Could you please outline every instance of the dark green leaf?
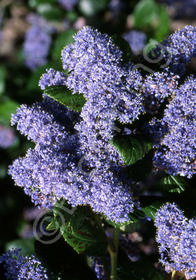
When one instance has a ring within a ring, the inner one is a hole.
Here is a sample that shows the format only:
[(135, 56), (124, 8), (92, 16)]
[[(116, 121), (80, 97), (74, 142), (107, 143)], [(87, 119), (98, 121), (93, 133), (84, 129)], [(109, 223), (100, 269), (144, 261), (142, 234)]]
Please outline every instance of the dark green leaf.
[(140, 28), (152, 25), (158, 20), (158, 10), (159, 12), (158, 6), (155, 2), (154, 0), (142, 0), (136, 5), (133, 13), (134, 21), (134, 27), (136, 28)]
[(78, 18), (78, 13), (76, 11), (72, 10), (73, 11), (67, 11), (66, 16), (67, 20), (71, 22), (71, 23), (75, 23)]
[(170, 29), (170, 25), (169, 16), (167, 11), (164, 7), (160, 7), (159, 10), (159, 20), (158, 25), (155, 30), (154, 38), (158, 41), (161, 42), (169, 33)]
[(34, 5), (37, 6), (41, 4), (50, 3), (48, 4), (53, 4), (57, 3), (57, 0), (35, 0), (31, 1), (34, 2)]
[(39, 5), (37, 8), (38, 13), (44, 17), (49, 20), (59, 20), (59, 18), (63, 17), (65, 12), (64, 11), (63, 9), (57, 6), (52, 5), (48, 3), (44, 3), (44, 4)]
[(138, 139), (132, 136), (128, 135), (124, 135), (122, 136), (117, 136), (113, 138), (111, 142), (118, 151), (122, 157), (126, 165), (130, 165), (133, 164), (144, 157), (152, 147), (152, 143), (146, 140), (142, 139)]
[(64, 86), (52, 86), (54, 87), (49, 87), (44, 90), (44, 93), (48, 96), (52, 98), (58, 102), (62, 104), (75, 111), (80, 112), (86, 101), (83, 95), (79, 94), (72, 94), (72, 92)]
[(144, 207), (142, 207), (143, 212), (149, 217), (153, 220), (155, 219), (155, 217), (157, 210), (161, 207), (161, 203), (154, 203), (154, 204)]
[(52, 231), (56, 229), (58, 227), (56, 219), (53, 219), (51, 223), (47, 225), (46, 230)]
[(6, 68), (2, 66), (0, 68), (0, 95), (2, 95), (5, 91), (5, 84), (6, 72)]
[(65, 205), (61, 206), (63, 205), (57, 203), (54, 209), (54, 215), (63, 237), (68, 244), (79, 254), (102, 255), (106, 253), (107, 247), (107, 238), (103, 230), (98, 227), (94, 219), (94, 215), (89, 207), (79, 206), (75, 210), (74, 212)]
[(168, 191), (172, 193), (182, 193), (185, 189), (187, 183), (185, 178), (180, 176), (166, 175), (158, 182), (158, 187), (162, 189), (164, 191)]
[(107, 0), (80, 0), (79, 4), (79, 8), (82, 13), (86, 16), (92, 16), (102, 10), (107, 7), (109, 1)]
[(16, 108), (20, 105), (14, 101), (10, 99), (6, 99), (0, 102), (0, 123), (2, 124), (9, 125), (10, 123), (11, 118), (11, 114), (16, 112)]
[(169, 17), (166, 9), (162, 6), (157, 3), (153, 0), (142, 0), (136, 5), (133, 13), (134, 23), (134, 27), (137, 28), (142, 29), (146, 31), (150, 31), (155, 34), (151, 34), (151, 37), (155, 37), (154, 38), (159, 41), (162, 41), (169, 32), (170, 25), (169, 22)]

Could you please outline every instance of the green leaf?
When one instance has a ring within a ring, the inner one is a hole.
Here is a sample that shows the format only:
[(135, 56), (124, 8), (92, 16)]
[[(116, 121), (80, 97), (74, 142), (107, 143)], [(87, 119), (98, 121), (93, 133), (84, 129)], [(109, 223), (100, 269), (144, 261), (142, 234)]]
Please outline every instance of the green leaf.
[(133, 10), (134, 26), (136, 28), (140, 28), (153, 25), (158, 19), (158, 10), (159, 12), (158, 6), (155, 2), (154, 0), (142, 0), (136, 5), (134, 11)]
[(82, 13), (86, 16), (92, 16), (102, 10), (106, 8), (108, 4), (109, 1), (107, 0), (80, 0), (79, 4), (79, 8)]
[(65, 13), (62, 8), (61, 8), (57, 6), (52, 5), (48, 3), (45, 3), (38, 5), (37, 8), (38, 13), (44, 17), (49, 20), (58, 20), (63, 17)]
[(107, 246), (107, 238), (103, 229), (100, 229), (97, 225), (92, 210), (88, 207), (82, 206), (78, 206), (73, 213), (66, 205), (62, 205), (59, 203), (57, 203), (54, 208), (54, 215), (63, 237), (68, 244), (79, 254), (100, 255), (106, 254)]
[(29, 256), (33, 254), (35, 254), (34, 245), (35, 238), (29, 238), (27, 239), (18, 239), (11, 241), (7, 243), (6, 244), (6, 251), (13, 249), (20, 248), (22, 249), (22, 253), (23, 255), (27, 255)]
[(59, 60), (59, 59), (61, 56), (61, 52), (64, 47), (69, 44), (74, 42), (74, 40), (73, 35), (75, 34), (75, 30), (73, 29), (69, 29), (59, 34), (58, 35), (55, 41), (54, 45), (52, 49), (52, 58), (55, 60)]
[(83, 95), (79, 94), (72, 94), (72, 92), (65, 86), (53, 86), (45, 89), (44, 92), (46, 95), (52, 98), (58, 102), (77, 112), (80, 112), (86, 101)]
[(143, 212), (147, 215), (146, 216), (150, 217), (152, 220), (155, 220), (156, 213), (159, 208), (160, 208), (162, 204), (158, 202), (154, 203), (151, 205), (144, 207), (142, 207)]
[(172, 193), (182, 193), (185, 189), (187, 183), (185, 178), (180, 176), (166, 175), (158, 182), (158, 187), (164, 190), (168, 191)]
[(16, 108), (20, 105), (14, 101), (10, 99), (6, 99), (0, 102), (0, 123), (5, 125), (9, 125), (10, 123), (11, 118), (11, 114), (16, 112)]
[(5, 91), (5, 86), (6, 72), (6, 68), (2, 66), (0, 66), (0, 95), (2, 95)]
[(57, 3), (57, 0), (35, 0), (36, 4), (38, 5), (46, 3), (53, 4)]
[(47, 225), (46, 230), (52, 231), (56, 229), (58, 225), (57, 226), (57, 222), (56, 219), (53, 219), (51, 223)]
[(135, 7), (133, 13), (134, 23), (134, 27), (140, 29), (150, 32), (151, 36), (152, 37), (159, 41), (162, 41), (169, 32), (170, 28), (169, 16), (168, 15), (166, 8), (160, 5), (153, 0), (141, 0)]
[(167, 11), (164, 7), (160, 7), (159, 10), (159, 20), (158, 25), (155, 30), (154, 38), (158, 41), (160, 42), (169, 34), (170, 28), (170, 23), (169, 16)]
[(121, 136), (115, 136), (112, 140), (111, 142), (113, 145), (118, 151), (122, 157), (126, 165), (131, 165), (142, 159), (149, 151), (152, 147), (153, 146), (152, 143), (144, 139), (139, 139), (135, 137), (128, 135), (125, 135)]
[(35, 8), (41, 4), (48, 4), (46, 3), (50, 4), (54, 4), (57, 3), (57, 0), (29, 0), (29, 3), (28, 3), (30, 7)]

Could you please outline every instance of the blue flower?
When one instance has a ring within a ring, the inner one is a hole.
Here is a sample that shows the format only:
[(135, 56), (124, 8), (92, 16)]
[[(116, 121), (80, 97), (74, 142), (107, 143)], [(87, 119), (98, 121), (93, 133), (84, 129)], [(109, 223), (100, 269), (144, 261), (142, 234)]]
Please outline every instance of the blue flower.
[(164, 112), (164, 116), (162, 120), (162, 124), (165, 123), (167, 127), (167, 132), (164, 136), (160, 141), (159, 149), (155, 152), (154, 161), (155, 165), (159, 168), (166, 169), (169, 174), (185, 176), (189, 178), (196, 173), (195, 165), (196, 155), (196, 110), (195, 112), (196, 104), (196, 81), (193, 77), (189, 77), (184, 84), (174, 91), (173, 97), (171, 101), (167, 106)]
[(36, 103), (29, 107), (22, 105), (12, 117), (12, 125), (17, 124), (17, 129), (29, 139), (35, 141), (35, 148), (28, 150), (25, 157), (16, 159), (9, 168), (9, 173), (12, 177), (17, 185), (23, 187), (26, 194), (29, 195), (34, 203), (39, 206), (51, 209), (57, 200), (63, 198), (67, 200), (73, 207), (79, 205), (90, 205), (95, 212), (105, 214), (107, 218), (119, 222), (124, 222), (128, 220), (128, 213), (133, 211), (133, 206), (132, 195), (129, 189), (129, 184), (122, 179), (107, 168), (104, 173), (104, 165), (99, 167), (90, 165), (88, 161), (85, 159), (83, 151), (80, 147), (78, 135), (73, 131), (69, 132), (67, 128), (73, 125), (62, 126), (62, 115), (68, 122), (72, 122), (71, 116), (75, 116), (67, 109), (62, 109), (60, 105), (49, 98), (44, 97), (44, 102)]
[(160, 262), (164, 265), (167, 272), (171, 272), (174, 270), (184, 272), (186, 279), (193, 279), (196, 275), (196, 219), (187, 220), (184, 216), (182, 211), (174, 204), (167, 203), (157, 211), (155, 222), (155, 226), (157, 227), (157, 233), (156, 240), (159, 245), (159, 250), (161, 257)]
[(29, 256), (31, 257), (21, 255), (21, 250), (19, 249), (13, 249), (15, 250), (8, 251), (0, 257), (0, 263), (4, 264), (5, 271), (6, 269), (5, 275), (8, 280), (37, 280), (37, 279), (42, 280), (46, 280), (50, 278), (48, 278), (46, 269), (42, 266), (41, 262), (33, 255)]
[(58, 0), (59, 3), (64, 9), (69, 10), (73, 10), (74, 6), (78, 3), (78, 0)]
[(46, 70), (47, 72), (42, 75), (39, 82), (39, 85), (42, 90), (46, 89), (46, 87), (52, 86), (56, 86), (65, 85), (66, 87), (67, 78), (64, 72), (57, 71), (52, 68)]
[(4, 126), (0, 125), (0, 148), (1, 148), (5, 149), (11, 146), (15, 143), (16, 139), (16, 137), (13, 130)]
[(31, 69), (32, 70), (34, 70), (40, 66), (44, 64), (46, 64), (50, 46), (51, 44), (51, 38), (49, 34), (43, 29), (38, 25), (35, 24), (30, 27), (25, 36), (25, 40), (23, 48), (23, 53), (25, 60), (25, 65)]
[(133, 53), (134, 54), (136, 55), (140, 53), (143, 49), (147, 40), (147, 38), (146, 34), (140, 31), (134, 30), (130, 30), (132, 31), (127, 31), (127, 32), (123, 34), (123, 37), (129, 44)]

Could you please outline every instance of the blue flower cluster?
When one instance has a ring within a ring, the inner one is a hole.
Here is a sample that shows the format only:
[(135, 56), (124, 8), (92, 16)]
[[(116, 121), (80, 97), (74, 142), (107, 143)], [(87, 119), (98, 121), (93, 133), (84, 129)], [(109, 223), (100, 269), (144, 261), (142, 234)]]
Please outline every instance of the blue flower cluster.
[[(37, 103), (30, 107), (23, 105), (18, 109), (16, 114), (12, 118), (12, 123), (13, 125), (17, 123), (17, 129), (29, 139), (36, 143), (35, 149), (29, 149), (25, 157), (15, 160), (9, 171), (18, 186), (23, 186), (26, 194), (30, 195), (35, 204), (41, 205), (50, 209), (59, 198), (64, 197), (73, 204), (77, 200), (76, 204), (81, 204), (78, 200), (81, 195), (79, 190), (78, 197), (75, 189), (67, 191), (67, 187), (76, 181), (77, 174), (72, 174), (78, 171), (74, 169), (76, 164), (77, 150), (76, 140), (77, 136), (68, 132), (65, 127), (56, 121), (55, 113), (48, 112), (46, 104), (48, 104), (49, 100), (45, 103)], [(70, 114), (67, 108), (67, 115), (64, 109), (64, 116), (69, 123), (73, 121), (69, 118)], [(71, 152), (75, 150), (75, 154)], [(53, 101), (51, 106), (54, 106)]]
[(165, 169), (169, 174), (185, 176), (189, 178), (196, 173), (195, 163), (196, 157), (196, 110), (195, 112), (196, 104), (196, 80), (194, 77), (190, 77), (175, 91), (171, 101), (167, 106), (164, 112), (164, 116), (161, 124), (163, 128), (159, 130), (165, 131), (165, 125), (167, 128), (167, 132), (164, 136), (160, 141), (159, 149), (155, 153), (154, 160), (155, 164), (158, 168)]
[(147, 38), (146, 34), (140, 31), (134, 30), (130, 30), (132, 31), (127, 31), (127, 32), (123, 34), (123, 38), (128, 42), (134, 55), (138, 55), (143, 49), (146, 43), (147, 39)]
[(102, 165), (108, 166), (113, 162), (122, 162), (119, 157), (117, 152), (109, 141), (113, 137), (115, 129), (115, 120), (125, 123), (131, 123), (144, 111), (142, 95), (137, 92), (142, 79), (141, 74), (135, 69), (133, 64), (125, 65), (122, 62), (122, 53), (120, 49), (114, 45), (111, 39), (106, 34), (102, 34), (95, 30), (89, 27), (85, 27), (75, 35), (75, 43), (64, 48), (62, 52), (63, 68), (69, 70), (69, 75), (67, 79), (67, 85), (74, 93), (78, 92), (86, 97), (87, 101), (83, 108), (81, 113), (82, 121), (75, 127), (78, 131), (80, 139), (81, 147), (86, 157), (94, 166), (98, 167)]
[(34, 70), (38, 67), (44, 64), (46, 64), (50, 46), (51, 44), (51, 37), (49, 33), (47, 28), (43, 28), (39, 23), (34, 23), (29, 29), (26, 34), (23, 49), (23, 55), (25, 59), (25, 64), (29, 69)]
[(185, 69), (185, 65), (187, 65), (196, 54), (196, 27), (189, 25), (188, 25), (184, 27), (184, 28), (177, 31), (171, 35), (165, 40), (161, 43), (162, 49), (166, 62), (170, 67), (171, 71), (178, 74), (178, 75), (183, 74)]
[(171, 96), (173, 92), (176, 88), (178, 84), (178, 76), (168, 72), (169, 71), (166, 71), (161, 73), (159, 72), (154, 72), (153, 74), (146, 76), (141, 89), (145, 98), (145, 108), (147, 112), (152, 113), (156, 113), (160, 107), (160, 105), (164, 102), (166, 97)]
[[(90, 205), (95, 212), (104, 214), (107, 218), (116, 222), (124, 222), (128, 220), (128, 214), (133, 211), (134, 204), (130, 190), (132, 182), (122, 175), (123, 160), (117, 150), (111, 143), (113, 138), (119, 131), (119, 127), (123, 124), (132, 124), (146, 111), (157, 115), (146, 128), (149, 134), (154, 134), (155, 147), (154, 163), (156, 168), (166, 170), (169, 174), (186, 176), (190, 178), (195, 172), (195, 154), (196, 150), (195, 135), (195, 124), (196, 86), (193, 76), (178, 88), (178, 81), (179, 77), (168, 70), (161, 73), (156, 72), (143, 78), (133, 64), (124, 62), (122, 52), (106, 34), (102, 34), (90, 27), (84, 27), (74, 36), (75, 42), (65, 47), (62, 51), (62, 57), (63, 67), (68, 73), (57, 71), (51, 68), (41, 77), (39, 85), (43, 90), (51, 86), (67, 86), (72, 92), (84, 95), (86, 102), (80, 114), (74, 112), (45, 96), (42, 102), (34, 104), (30, 108), (23, 104), (12, 117), (12, 125), (17, 124), (17, 129), (35, 143), (35, 149), (29, 149), (25, 157), (16, 159), (8, 171), (18, 185), (24, 187), (25, 193), (31, 196), (33, 202), (43, 207), (52, 208), (55, 202), (61, 198), (65, 199), (73, 206), (82, 205)], [(177, 62), (177, 56), (182, 63), (187, 63), (194, 54), (194, 40), (190, 42), (188, 30), (194, 34), (194, 28), (188, 27), (171, 36), (170, 44), (173, 48), (173, 61)], [(158, 108), (168, 102), (162, 119), (157, 113)], [(188, 52), (183, 44), (192, 44), (192, 49)], [(175, 35), (182, 45), (180, 50), (175, 40)]]
[[(56, 104), (59, 109), (59, 104), (47, 98), (43, 102), (37, 103), (29, 107), (22, 105), (12, 117), (12, 125), (17, 124), (17, 129), (29, 139), (36, 143), (34, 149), (29, 149), (25, 157), (16, 159), (13, 164), (9, 169), (9, 173), (13, 178), (18, 186), (22, 186), (26, 194), (30, 196), (33, 202), (37, 205), (48, 208), (52, 208), (56, 201), (62, 198), (66, 199), (72, 206), (84, 204), (89, 204), (95, 212), (101, 212), (105, 214), (107, 218), (119, 222), (125, 222), (128, 218), (128, 213), (133, 210), (133, 205), (128, 186), (124, 184), (112, 172), (96, 170), (92, 171), (85, 161), (79, 147), (78, 137), (76, 133), (70, 133), (70, 124), (67, 128), (59, 122), (63, 114), (56, 115), (54, 108)], [(64, 107), (64, 118), (69, 123), (73, 122), (71, 117), (75, 118), (75, 114)]]
[(196, 219), (189, 219), (185, 218), (182, 211), (174, 204), (167, 203), (161, 208), (157, 212), (155, 221), (155, 225), (157, 228), (157, 235), (156, 240), (159, 245), (159, 250), (161, 257), (160, 262), (164, 265), (167, 272), (172, 272), (173, 270), (183, 272), (185, 275), (186, 279), (193, 279), (196, 275)]
[(46, 70), (47, 72), (48, 73), (44, 73), (40, 79), (39, 84), (40, 88), (43, 90), (50, 86), (58, 86), (62, 85), (66, 86), (67, 82), (67, 77), (64, 72), (53, 70), (55, 69), (51, 68)]
[(13, 145), (16, 140), (16, 137), (13, 130), (4, 126), (0, 125), (0, 148), (6, 149), (7, 148)]
[(5, 275), (8, 280), (45, 280), (49, 279), (47, 275), (47, 271), (46, 270), (42, 265), (40, 261), (32, 255), (31, 257), (21, 255), (21, 250), (19, 249), (16, 249), (9, 251), (1, 256), (0, 257), (0, 263), (4, 264), (5, 271), (6, 269)]
[(78, 0), (58, 0), (59, 4), (65, 9), (68, 10), (72, 10), (74, 7), (78, 2)]

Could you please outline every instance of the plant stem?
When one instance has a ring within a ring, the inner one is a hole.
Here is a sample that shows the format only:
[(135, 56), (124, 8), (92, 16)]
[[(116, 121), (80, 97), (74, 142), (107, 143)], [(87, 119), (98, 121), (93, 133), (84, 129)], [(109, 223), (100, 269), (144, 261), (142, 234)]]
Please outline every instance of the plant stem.
[(111, 271), (110, 280), (116, 280), (117, 278), (117, 258), (118, 254), (119, 238), (120, 228), (117, 227), (115, 228), (114, 229), (113, 242), (112, 247), (110, 244), (108, 250), (110, 254), (111, 262)]
[(175, 278), (174, 279), (176, 271), (174, 270), (172, 271), (171, 280), (174, 280)]

